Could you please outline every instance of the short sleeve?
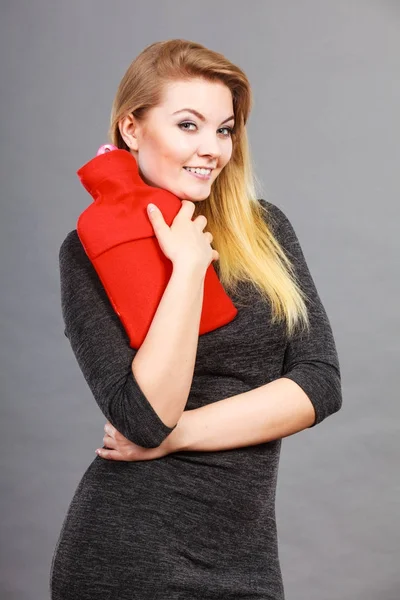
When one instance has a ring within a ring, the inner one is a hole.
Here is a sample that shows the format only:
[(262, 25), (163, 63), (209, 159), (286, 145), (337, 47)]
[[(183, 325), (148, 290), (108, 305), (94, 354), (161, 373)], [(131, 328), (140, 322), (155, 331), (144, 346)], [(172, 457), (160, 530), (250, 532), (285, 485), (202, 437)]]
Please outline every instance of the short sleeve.
[(60, 247), (59, 256), (61, 298), (61, 308), (65, 327), (64, 332), (68, 339), (82, 373), (101, 411), (114, 427), (129, 440), (143, 447), (150, 448), (159, 446), (175, 427), (169, 427), (162, 421), (140, 388), (133, 374), (131, 364), (137, 351), (130, 347), (128, 337), (118, 316), (115, 312), (92, 264), (86, 254), (76, 231), (72, 230), (67, 236)]
[(282, 373), (282, 377), (290, 379), (298, 384), (308, 396), (315, 410), (315, 420), (311, 427), (321, 422), (327, 417), (340, 409), (342, 404), (342, 396), (340, 366), (335, 342), (330, 322), (317, 290), (304, 256), (299, 240), (291, 223), (282, 210), (275, 205), (268, 203), (278, 225), (275, 235), (288, 257), (292, 261), (298, 283), (308, 297), (306, 303), (308, 311), (310, 326), (309, 332), (296, 333), (287, 342)]

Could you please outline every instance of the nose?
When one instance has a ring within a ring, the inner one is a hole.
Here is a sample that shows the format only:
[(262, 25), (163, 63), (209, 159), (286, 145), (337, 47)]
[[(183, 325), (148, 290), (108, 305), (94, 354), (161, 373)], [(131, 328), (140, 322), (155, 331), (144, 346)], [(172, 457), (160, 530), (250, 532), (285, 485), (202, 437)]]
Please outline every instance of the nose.
[(199, 146), (198, 151), (199, 156), (209, 156), (217, 159), (221, 156), (222, 152), (221, 143), (219, 139), (214, 134), (210, 134), (212, 135), (205, 136), (201, 142)]

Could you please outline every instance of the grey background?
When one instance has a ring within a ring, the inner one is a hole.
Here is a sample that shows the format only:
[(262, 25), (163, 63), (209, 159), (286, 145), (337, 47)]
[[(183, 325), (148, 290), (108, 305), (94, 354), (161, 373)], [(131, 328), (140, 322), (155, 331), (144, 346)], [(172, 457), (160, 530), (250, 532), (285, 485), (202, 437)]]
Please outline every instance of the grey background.
[(293, 222), (334, 330), (342, 368), (344, 401), (342, 411), (315, 428), (284, 439), (277, 493), (277, 514), (281, 560), (287, 600), (398, 600), (400, 596), (399, 393), (398, 375), (399, 341), (399, 205), (400, 2), (293, 0), (238, 2), (233, 1), (105, 2), (1, 1), (1, 216), (0, 223), (1, 281), (1, 599), (35, 600), (48, 598), (48, 579), (52, 554), (67, 508), (80, 479), (102, 442), (104, 419), (92, 398), (63, 333), (59, 296), (58, 249), (66, 234), (75, 227), (77, 217), (90, 201), (74, 172), (105, 142), (112, 99), (119, 81), (132, 59), (150, 42), (178, 37), (198, 41), (224, 54), (247, 72), (254, 90), (255, 104), (249, 123), (250, 139), (262, 196), (280, 206)]

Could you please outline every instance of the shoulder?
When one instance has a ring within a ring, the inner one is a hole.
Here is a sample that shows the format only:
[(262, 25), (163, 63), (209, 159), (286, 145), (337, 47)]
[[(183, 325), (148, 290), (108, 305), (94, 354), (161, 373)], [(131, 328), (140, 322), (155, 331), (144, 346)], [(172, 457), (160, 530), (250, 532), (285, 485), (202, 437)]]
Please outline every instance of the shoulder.
[(301, 244), (295, 228), (286, 213), (281, 208), (274, 204), (265, 200), (261, 199), (259, 201), (264, 211), (264, 217), (270, 229), (272, 234), (285, 252), (288, 258), (292, 258), (297, 255), (303, 261), (304, 256)]
[(76, 228), (68, 233), (62, 242), (59, 249), (59, 258), (60, 264), (73, 262), (81, 264), (87, 262), (88, 258), (79, 237)]
[(59, 252), (60, 256), (72, 251), (80, 246), (82, 247), (76, 228), (68, 233), (62, 242), (60, 246)]
[(275, 236), (280, 230), (283, 226), (287, 226), (292, 227), (290, 222), (287, 216), (283, 210), (275, 204), (264, 199), (257, 199), (263, 211), (263, 215), (267, 223), (270, 227)]
[(62, 242), (59, 249), (59, 267), (63, 278), (70, 276), (76, 278), (77, 276), (86, 277), (95, 277), (95, 272), (91, 262), (87, 255), (81, 242), (76, 229), (74, 229), (68, 233)]

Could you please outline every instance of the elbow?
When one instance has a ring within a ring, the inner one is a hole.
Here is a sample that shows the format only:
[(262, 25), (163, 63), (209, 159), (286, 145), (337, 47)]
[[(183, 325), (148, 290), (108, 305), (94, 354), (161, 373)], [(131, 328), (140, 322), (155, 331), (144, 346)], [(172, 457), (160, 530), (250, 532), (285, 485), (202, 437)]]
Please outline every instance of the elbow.
[(331, 384), (332, 393), (331, 391), (332, 397), (332, 405), (331, 409), (330, 414), (333, 414), (337, 412), (341, 409), (343, 400), (342, 393), (341, 378), (339, 369), (336, 374), (332, 379)]
[(130, 372), (123, 385), (118, 391), (110, 400), (108, 404), (108, 418), (112, 425), (126, 438), (139, 446), (146, 448), (155, 448), (161, 445), (164, 441), (175, 428), (177, 426), (170, 427), (163, 422), (146, 397), (131, 372)]
[(312, 427), (320, 423), (328, 417), (338, 412), (342, 406), (342, 391), (340, 373), (339, 371), (332, 367), (328, 372), (324, 372), (321, 376), (317, 390), (314, 394), (313, 403), (316, 416), (314, 423), (310, 426)]
[(315, 419), (313, 423), (310, 427), (313, 427), (340, 410), (342, 406), (342, 391), (340, 370), (338, 364), (329, 362), (315, 361), (311, 361), (306, 363), (300, 363), (283, 376), (290, 379), (300, 385), (312, 403), (315, 413)]

